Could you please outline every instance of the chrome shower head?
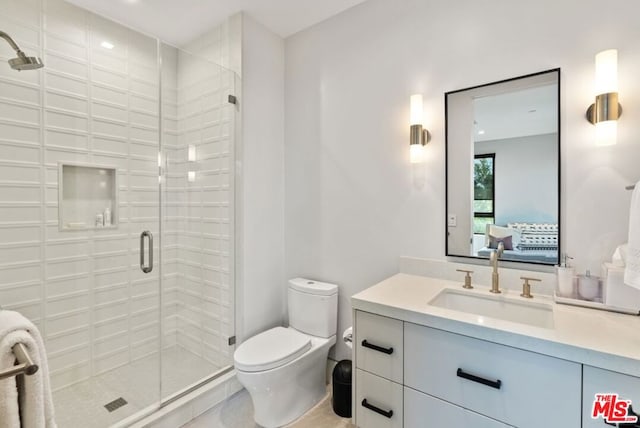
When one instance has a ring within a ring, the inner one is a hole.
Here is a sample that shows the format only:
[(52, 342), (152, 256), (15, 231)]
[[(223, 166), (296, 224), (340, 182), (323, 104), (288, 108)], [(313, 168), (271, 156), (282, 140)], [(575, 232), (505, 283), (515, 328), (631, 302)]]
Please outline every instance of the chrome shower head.
[(9, 65), (14, 69), (19, 71), (26, 70), (31, 70), (41, 68), (45, 65), (40, 58), (36, 57), (27, 57), (8, 34), (0, 30), (0, 37), (4, 39), (17, 53), (17, 57), (9, 60)]
[(9, 60), (8, 62), (12, 69), (20, 71), (25, 70), (30, 70), (42, 68), (44, 65), (41, 59), (37, 57), (27, 57), (23, 52), (19, 51), (18, 53), (18, 57)]

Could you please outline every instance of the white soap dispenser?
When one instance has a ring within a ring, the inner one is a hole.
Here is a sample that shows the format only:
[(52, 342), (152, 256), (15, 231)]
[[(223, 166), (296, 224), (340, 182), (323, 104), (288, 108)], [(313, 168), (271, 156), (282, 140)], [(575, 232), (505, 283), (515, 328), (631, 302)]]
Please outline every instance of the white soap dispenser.
[(565, 253), (562, 258), (562, 263), (557, 268), (557, 292), (559, 296), (564, 297), (574, 297), (574, 282), (575, 272), (574, 268), (569, 266), (569, 260), (574, 258), (570, 257)]

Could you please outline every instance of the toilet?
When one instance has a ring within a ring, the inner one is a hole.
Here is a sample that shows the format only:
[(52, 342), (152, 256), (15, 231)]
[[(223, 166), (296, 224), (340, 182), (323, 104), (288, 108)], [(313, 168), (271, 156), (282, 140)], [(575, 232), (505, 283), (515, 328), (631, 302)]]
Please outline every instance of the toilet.
[(241, 344), (234, 353), (234, 363), (238, 380), (248, 391), (253, 401), (255, 422), (264, 428), (275, 428), (291, 423), (320, 401), (326, 395), (326, 365), (329, 349), (336, 343), (338, 287), (333, 284), (324, 283), (296, 277), (288, 282), (288, 299), (289, 327), (276, 327), (253, 336)]

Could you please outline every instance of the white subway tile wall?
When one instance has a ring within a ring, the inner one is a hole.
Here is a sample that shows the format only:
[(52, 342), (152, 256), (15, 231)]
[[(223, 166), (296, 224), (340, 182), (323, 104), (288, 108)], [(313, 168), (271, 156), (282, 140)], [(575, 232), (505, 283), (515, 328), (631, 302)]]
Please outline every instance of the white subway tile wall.
[[(233, 331), (232, 245), (233, 221), (233, 107), (226, 102), (235, 85), (235, 74), (168, 46), (162, 46), (162, 93), (161, 97), (157, 41), (60, 0), (0, 0), (0, 28), (11, 35), (28, 55), (39, 55), (46, 65), (42, 70), (17, 72), (5, 63), (15, 54), (6, 43), (0, 43), (0, 307), (17, 310), (35, 322), (43, 332), (49, 356), (53, 389), (58, 390), (159, 351), (160, 307), (162, 303), (162, 346), (166, 348), (178, 345), (222, 368), (232, 361), (227, 339)], [(110, 208), (119, 221), (116, 229), (60, 231), (58, 227), (58, 162), (115, 166), (119, 177), (119, 206)], [(158, 154), (160, 134), (160, 110), (163, 123), (163, 145), (166, 167), (163, 185), (162, 291), (160, 295), (158, 258), (160, 239), (155, 240), (156, 270), (146, 275), (139, 268), (139, 235), (145, 229), (159, 236)], [(223, 29), (210, 33), (208, 46), (219, 46), (219, 57), (225, 55)], [(187, 145), (196, 145), (197, 161), (187, 162)], [(187, 180), (189, 170), (196, 170), (195, 183)], [(111, 50), (102, 46), (105, 40), (114, 46)]]

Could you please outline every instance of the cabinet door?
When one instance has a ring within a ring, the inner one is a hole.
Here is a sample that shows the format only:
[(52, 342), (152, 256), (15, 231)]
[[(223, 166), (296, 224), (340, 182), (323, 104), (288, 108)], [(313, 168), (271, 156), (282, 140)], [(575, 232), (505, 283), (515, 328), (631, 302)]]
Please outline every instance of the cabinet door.
[(581, 365), (571, 362), (418, 325), (405, 323), (405, 385), (473, 411), (521, 428), (539, 428), (548, 426), (552, 420), (553, 426), (572, 428), (580, 426), (581, 400)]
[(505, 428), (510, 426), (500, 422), (462, 408), (447, 402), (405, 387), (404, 390), (404, 415), (405, 427), (410, 428), (440, 428), (444, 427), (453, 428)]
[(356, 311), (355, 338), (356, 366), (360, 368), (398, 383), (402, 383), (403, 375), (403, 322), (398, 320), (361, 311)]
[[(606, 425), (603, 417), (599, 416), (595, 420), (592, 416), (594, 402), (596, 398), (596, 394), (618, 394), (618, 400), (631, 400), (631, 404), (634, 413), (640, 414), (640, 378), (635, 377), (584, 365), (583, 370), (583, 428), (604, 428), (612, 425)], [(625, 426), (640, 426), (631, 424)], [(624, 427), (624, 422), (619, 426)]]
[(356, 420), (356, 426), (363, 428), (403, 428), (403, 389), (402, 385), (396, 383), (364, 371), (357, 368), (356, 373), (356, 400), (354, 404)]

